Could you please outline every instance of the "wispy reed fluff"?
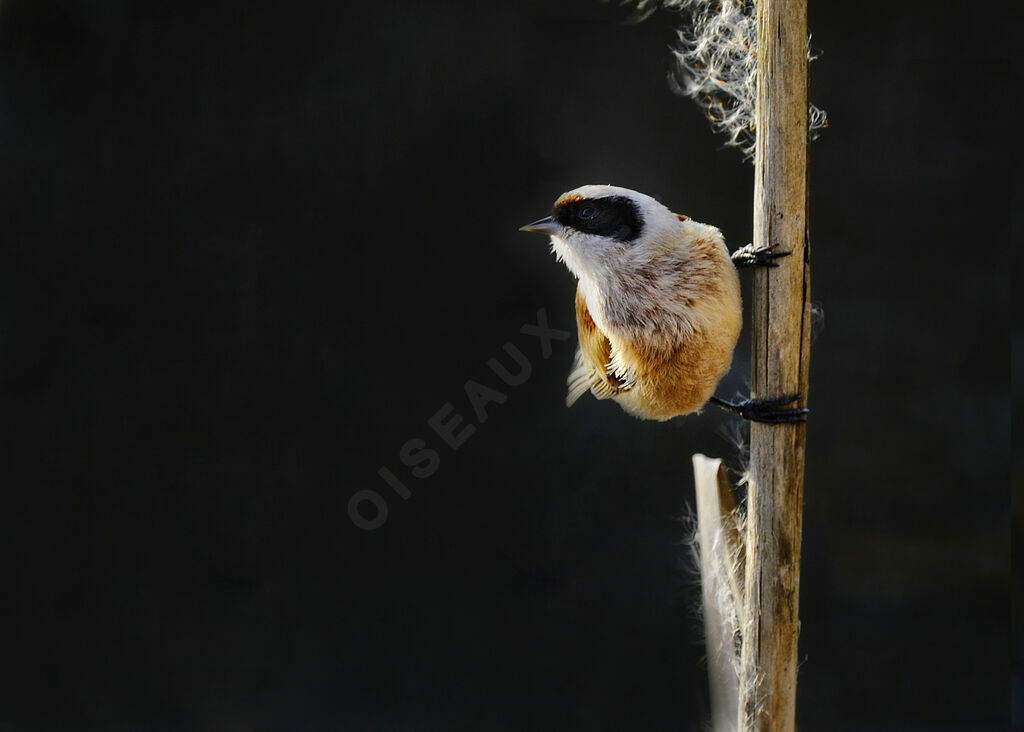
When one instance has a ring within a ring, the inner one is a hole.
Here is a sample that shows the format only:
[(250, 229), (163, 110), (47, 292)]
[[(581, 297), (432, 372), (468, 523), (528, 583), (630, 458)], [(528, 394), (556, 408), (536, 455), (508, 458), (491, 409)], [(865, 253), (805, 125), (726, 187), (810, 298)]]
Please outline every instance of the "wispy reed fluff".
[[(757, 26), (754, 0), (623, 0), (622, 4), (635, 4), (637, 21), (646, 18), (660, 6), (680, 12), (684, 19), (677, 33), (678, 44), (674, 51), (676, 63), (670, 75), (672, 86), (679, 93), (689, 97), (704, 109), (714, 128), (727, 136), (727, 145), (739, 147), (747, 159), (752, 159), (756, 148), (755, 104), (756, 100)], [(812, 139), (817, 136), (816, 131), (827, 126), (827, 113), (811, 104), (809, 108), (809, 129)], [(809, 49), (809, 60), (815, 58)]]

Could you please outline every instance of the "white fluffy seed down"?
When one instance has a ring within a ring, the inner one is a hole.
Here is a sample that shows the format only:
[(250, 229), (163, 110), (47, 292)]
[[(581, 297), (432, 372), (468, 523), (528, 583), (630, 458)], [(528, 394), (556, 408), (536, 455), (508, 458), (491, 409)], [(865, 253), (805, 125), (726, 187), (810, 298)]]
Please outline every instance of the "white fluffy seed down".
[[(705, 112), (715, 129), (728, 135), (726, 144), (740, 148), (748, 159), (753, 160), (756, 144), (756, 117), (755, 112), (758, 29), (755, 0), (632, 0), (637, 12), (636, 20), (643, 20), (660, 6), (680, 13), (680, 21), (674, 53), (676, 62), (671, 77), (672, 85), (677, 92), (694, 100)], [(811, 103), (808, 113), (808, 123), (811, 139), (815, 138), (819, 130), (828, 127), (827, 114)], [(815, 59), (809, 44), (808, 59)]]

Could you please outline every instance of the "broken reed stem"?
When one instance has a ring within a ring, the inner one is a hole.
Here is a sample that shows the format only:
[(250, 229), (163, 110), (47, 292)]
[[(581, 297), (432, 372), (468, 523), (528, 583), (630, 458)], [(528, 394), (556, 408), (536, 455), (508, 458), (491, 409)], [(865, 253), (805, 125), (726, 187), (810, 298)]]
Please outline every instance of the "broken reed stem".
[(694, 454), (692, 458), (694, 474), (697, 515), (697, 533), (695, 537), (701, 576), (702, 602), (710, 696), (711, 730), (718, 732), (734, 730), (739, 706), (738, 671), (740, 660), (737, 644), (739, 628), (738, 614), (740, 609), (743, 579), (743, 547), (738, 514), (726, 472), (720, 459)]
[[(766, 398), (800, 394), (799, 406), (807, 405), (810, 317), (810, 284), (807, 242), (807, 157), (808, 125), (806, 0), (758, 0), (758, 35), (754, 225), (754, 247), (773, 246), (792, 254), (779, 260), (776, 268), (761, 267), (754, 273), (753, 308), (752, 398)], [(795, 729), (799, 582), (806, 425), (802, 424), (771, 425), (752, 423), (745, 543), (747, 556), (743, 595), (739, 730), (790, 731)]]

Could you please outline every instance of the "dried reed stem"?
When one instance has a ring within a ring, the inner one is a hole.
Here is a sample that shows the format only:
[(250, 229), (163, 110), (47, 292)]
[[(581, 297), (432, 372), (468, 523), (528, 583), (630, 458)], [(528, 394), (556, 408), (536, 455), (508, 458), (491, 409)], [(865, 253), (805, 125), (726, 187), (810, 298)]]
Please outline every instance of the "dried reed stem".
[(734, 730), (739, 706), (738, 673), (740, 664), (738, 641), (739, 629), (738, 615), (742, 602), (743, 580), (743, 549), (740, 521), (725, 470), (720, 459), (694, 454), (692, 458), (696, 489), (697, 531), (695, 538), (701, 575), (702, 601), (710, 695), (711, 729), (715, 732)]
[[(753, 307), (752, 397), (761, 399), (800, 393), (800, 407), (807, 404), (810, 320), (810, 284), (807, 236), (807, 155), (808, 129), (806, 0), (758, 0), (758, 36), (754, 221), (754, 246), (773, 246), (792, 253), (775, 268), (758, 268), (754, 276)], [(795, 727), (799, 583), (806, 425), (751, 424), (750, 478), (747, 503), (744, 606), (740, 616), (743, 640), (741, 656), (739, 730), (792, 731)]]

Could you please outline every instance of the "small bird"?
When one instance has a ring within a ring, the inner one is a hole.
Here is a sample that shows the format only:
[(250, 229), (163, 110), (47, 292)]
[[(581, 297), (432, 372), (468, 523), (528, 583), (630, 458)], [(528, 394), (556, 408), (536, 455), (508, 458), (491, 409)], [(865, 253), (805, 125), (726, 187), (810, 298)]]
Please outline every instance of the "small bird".
[(766, 248), (741, 250), (735, 260), (731, 258), (720, 230), (673, 212), (653, 198), (633, 190), (607, 185), (587, 185), (560, 195), (550, 216), (520, 228), (524, 231), (549, 235), (553, 252), (578, 279), (575, 301), (579, 346), (568, 380), (567, 405), (571, 406), (588, 390), (599, 399), (613, 399), (628, 413), (639, 418), (661, 420), (698, 411), (710, 401), (752, 420), (775, 423), (803, 420), (806, 409), (781, 409), (797, 397), (729, 402), (713, 395), (717, 384), (728, 371), (742, 325), (742, 305), (736, 265), (773, 265), (772, 259), (786, 255)]

